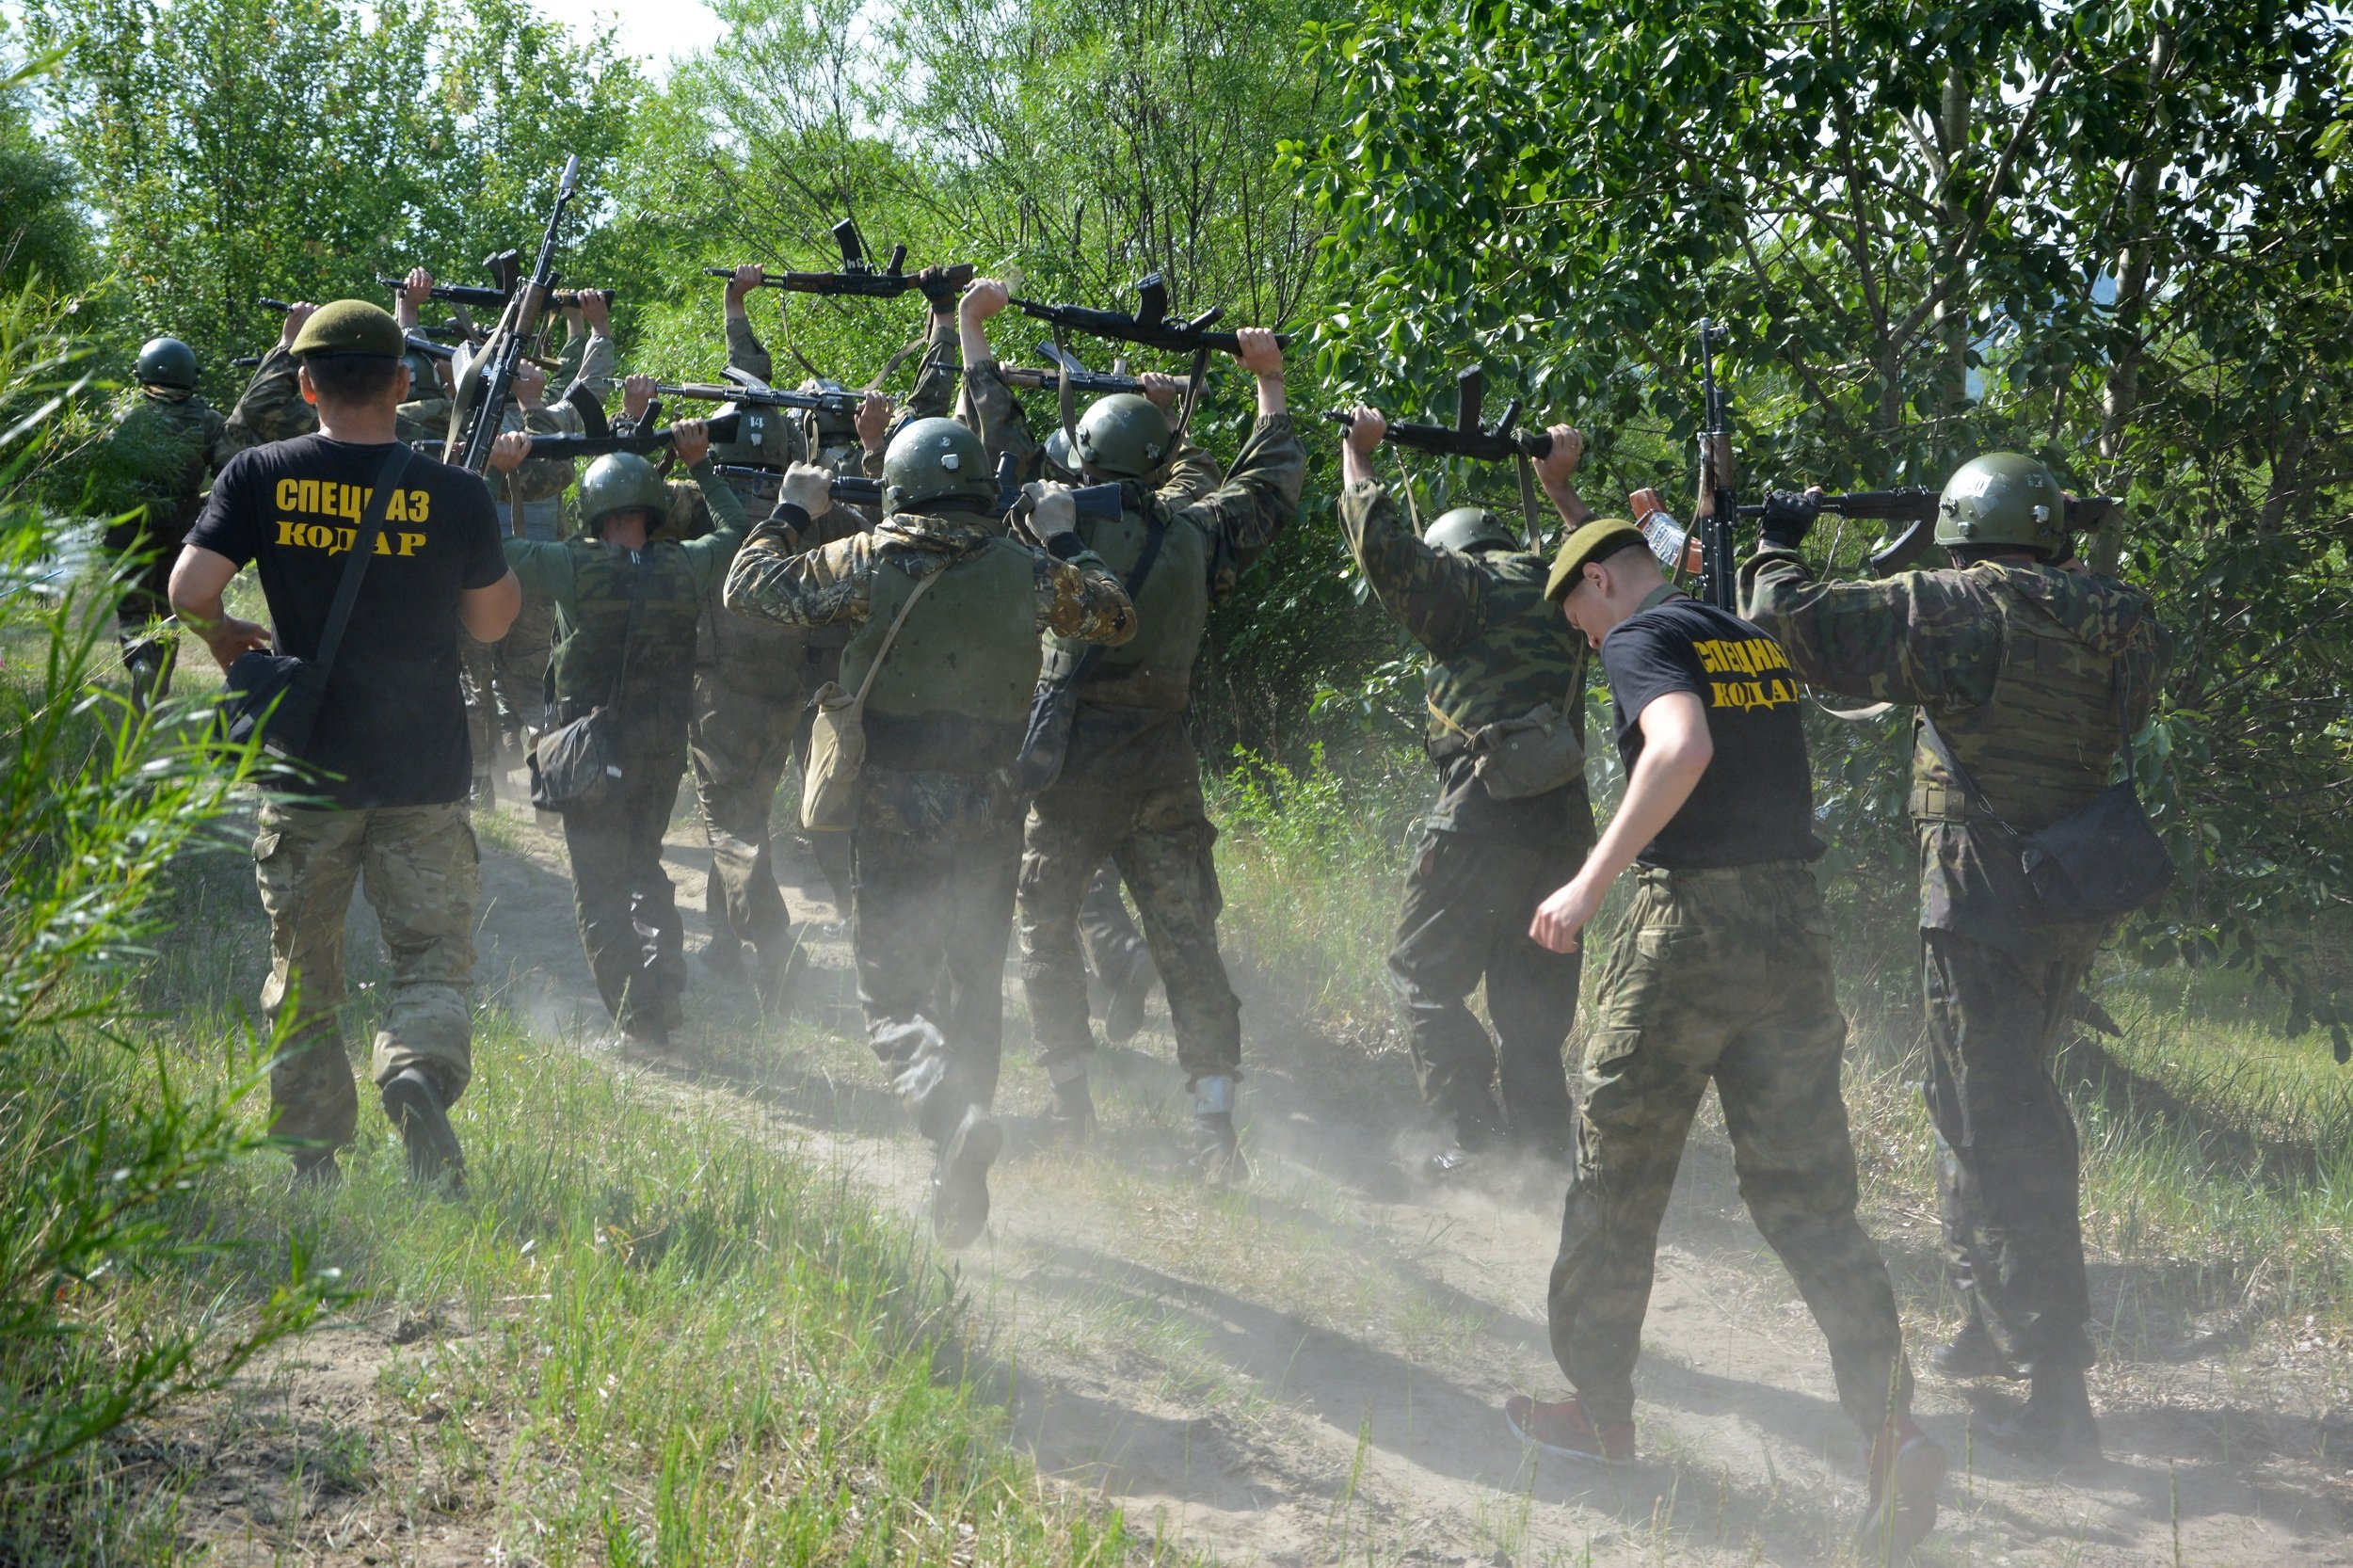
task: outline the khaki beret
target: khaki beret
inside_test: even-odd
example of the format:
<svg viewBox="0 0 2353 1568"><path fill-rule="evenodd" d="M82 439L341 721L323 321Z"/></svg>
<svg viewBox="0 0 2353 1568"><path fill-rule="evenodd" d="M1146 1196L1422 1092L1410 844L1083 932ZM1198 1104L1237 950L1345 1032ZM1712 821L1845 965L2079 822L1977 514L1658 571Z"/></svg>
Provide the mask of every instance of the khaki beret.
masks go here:
<svg viewBox="0 0 2353 1568"><path fill-rule="evenodd" d="M1648 545L1645 536L1630 522L1622 519L1600 519L1589 521L1572 533L1561 547L1546 582L1545 594L1547 600L1558 603L1577 585L1585 564L1603 559L1628 545Z"/></svg>
<svg viewBox="0 0 2353 1568"><path fill-rule="evenodd" d="M392 314L372 302L356 299L340 299L321 306L306 320L290 350L297 360L312 356L360 355L399 359L406 350L405 334Z"/></svg>

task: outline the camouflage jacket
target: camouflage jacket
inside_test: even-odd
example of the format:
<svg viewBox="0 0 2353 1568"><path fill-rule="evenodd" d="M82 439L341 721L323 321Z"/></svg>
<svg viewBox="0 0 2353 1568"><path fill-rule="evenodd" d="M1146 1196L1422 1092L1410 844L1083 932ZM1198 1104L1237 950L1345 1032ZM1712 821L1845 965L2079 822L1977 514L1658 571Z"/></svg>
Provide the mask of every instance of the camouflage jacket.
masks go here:
<svg viewBox="0 0 2353 1568"><path fill-rule="evenodd" d="M708 586L724 576L744 538L746 519L733 492L705 463L693 472L702 500L720 526L705 536L686 541L660 533L635 556L589 537L547 541L509 537L503 544L509 564L525 589L545 595L555 602L558 638L552 660L553 681L565 723L617 696L623 746L633 755L680 766L689 712L698 614ZM637 628L628 633L631 600L642 600Z"/></svg>
<svg viewBox="0 0 2353 1568"><path fill-rule="evenodd" d="M240 449L311 434L317 429L316 411L301 395L298 378L299 365L280 343L267 352L229 416L230 434Z"/></svg>
<svg viewBox="0 0 2353 1568"><path fill-rule="evenodd" d="M616 346L610 333L590 329L584 335L568 335L557 360L558 368L549 376L550 393L558 399L574 387L582 387L601 400L610 402L616 390Z"/></svg>
<svg viewBox="0 0 2353 1568"><path fill-rule="evenodd" d="M119 406L101 462L99 499L108 516L129 516L108 527L104 539L110 552L130 548L145 534L168 554L175 552L197 516L209 481L241 449L231 435L225 418L198 393L169 398L136 390Z"/></svg>
<svg viewBox="0 0 2353 1568"><path fill-rule="evenodd" d="M1505 801L1493 799L1474 774L1465 735L1491 724L1523 717L1542 705L1564 709L1582 739L1587 645L1543 593L1550 564L1542 556L1520 552L1459 552L1424 544L1381 483L1367 479L1346 488L1338 507L1349 547L1375 597L1430 655L1425 673L1424 748L1438 770L1441 794L1424 822L1431 829L1489 836L1561 840L1590 847L1594 838L1588 790L1582 777L1543 795Z"/></svg>
<svg viewBox="0 0 2353 1568"><path fill-rule="evenodd" d="M865 624L886 568L921 580L1006 543L1000 521L972 512L895 515L872 529L800 552L795 527L807 520L797 507L780 506L746 545L728 576L725 599L729 610L798 625ZM939 769L868 766L861 789L861 820L881 831L964 838L999 829L1026 810L1026 800L1010 792L1001 774ZM1032 549L1032 620L1037 631L1116 646L1136 632L1137 621L1124 590L1092 552L1081 551L1066 561ZM1033 665L1018 677L1024 687L1033 680Z"/></svg>
<svg viewBox="0 0 2353 1568"><path fill-rule="evenodd" d="M1768 545L1745 563L1740 572L1744 616L1778 638L1801 678L1832 693L1914 706L1913 808L1921 859L1921 925L1953 931L2023 955L2089 954L2106 929L2060 928L2041 919L2010 834L1952 796L1941 763L1922 735L1924 719L1935 718L1949 745L1963 732L2000 731L2006 720L1997 700L2014 653L2013 616L2034 616L2036 632L2070 650L2090 678L2079 684L2093 695L2063 730L2082 760L2043 758L2046 773L2075 767L2085 775L2071 799L2087 798L2105 783L2121 731L2136 731L2147 721L2170 648L2146 592L2121 581L2041 565L1983 562L1966 568L1912 571L1876 582L1817 583L1797 552ZM2050 814L2028 810L2020 819L2031 828Z"/></svg>

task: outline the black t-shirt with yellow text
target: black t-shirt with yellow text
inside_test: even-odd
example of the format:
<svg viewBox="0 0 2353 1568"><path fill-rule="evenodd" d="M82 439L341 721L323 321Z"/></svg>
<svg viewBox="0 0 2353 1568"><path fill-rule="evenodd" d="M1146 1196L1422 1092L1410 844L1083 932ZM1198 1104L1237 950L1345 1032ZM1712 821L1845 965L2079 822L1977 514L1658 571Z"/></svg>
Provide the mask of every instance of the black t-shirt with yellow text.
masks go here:
<svg viewBox="0 0 2353 1568"><path fill-rule="evenodd" d="M345 808L441 804L465 797L471 779L470 747L458 679L459 596L497 583L506 572L490 496L480 477L413 452L387 506L383 532L364 577L303 760L323 776L316 792ZM390 444L353 444L314 434L249 449L224 467L187 541L237 563L256 565L280 654L313 658L377 477L392 450Z"/></svg>
<svg viewBox="0 0 2353 1568"><path fill-rule="evenodd" d="M1756 626L1701 601L1678 595L1634 615L1605 636L1599 655L1611 692L1620 757L1630 775L1643 748L1640 714L1655 699L1673 691L1693 693L1704 704L1713 746L1713 759L1684 806L1638 857L1643 865L1676 871L1818 857L1824 848L1812 832L1811 783L1801 713L1799 682L1779 643Z"/></svg>

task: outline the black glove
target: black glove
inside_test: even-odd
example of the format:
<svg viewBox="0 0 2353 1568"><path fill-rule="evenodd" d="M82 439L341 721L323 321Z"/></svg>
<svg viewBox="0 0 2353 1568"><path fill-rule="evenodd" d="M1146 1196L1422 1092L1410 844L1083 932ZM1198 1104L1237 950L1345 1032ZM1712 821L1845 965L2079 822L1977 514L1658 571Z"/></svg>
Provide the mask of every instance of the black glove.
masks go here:
<svg viewBox="0 0 2353 1568"><path fill-rule="evenodd" d="M780 500L769 515L753 529L744 541L746 548L755 541L765 540L782 554L797 553L800 540L809 527L811 520L800 505Z"/></svg>
<svg viewBox="0 0 2353 1568"><path fill-rule="evenodd" d="M950 275L949 269L936 265L923 268L916 276L917 287L936 312L946 312L952 311L960 299L961 290Z"/></svg>
<svg viewBox="0 0 2353 1568"><path fill-rule="evenodd" d="M1799 548L1819 515L1819 499L1807 492L1776 489L1769 491L1759 532L1762 544L1793 551Z"/></svg>

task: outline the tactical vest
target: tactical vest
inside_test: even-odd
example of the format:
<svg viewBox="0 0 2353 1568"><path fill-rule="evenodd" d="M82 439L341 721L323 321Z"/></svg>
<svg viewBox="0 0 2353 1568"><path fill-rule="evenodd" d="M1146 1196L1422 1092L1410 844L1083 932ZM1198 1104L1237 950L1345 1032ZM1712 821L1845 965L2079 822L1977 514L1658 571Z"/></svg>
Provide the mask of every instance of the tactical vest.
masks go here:
<svg viewBox="0 0 2353 1568"><path fill-rule="evenodd" d="M1469 557L1486 578L1482 629L1443 659L1433 657L1425 675L1427 750L1439 760L1465 749L1463 733L1488 724L1522 717L1542 702L1558 705L1569 696L1579 672L1581 637L1544 594L1550 563L1535 554L1489 551ZM1571 717L1580 738L1583 733L1582 703L1573 701Z"/></svg>
<svg viewBox="0 0 2353 1568"><path fill-rule="evenodd" d="M1982 603L2002 620L2002 664L1989 701L1937 712L1937 733L2003 820L2025 832L2037 829L2089 803L2105 789L2121 741L2121 724L2113 657L2102 653L2060 625L2049 613L2003 581L2009 568L1980 565L1968 574L1983 583ZM1919 820L1959 821L1982 817L1959 781L1934 754L1916 717L1910 813Z"/></svg>
<svg viewBox="0 0 2353 1568"><path fill-rule="evenodd" d="M760 617L738 616L724 606L725 572L715 573L705 592L696 638L696 664L736 691L781 702L797 702L801 698L809 631ZM673 527L684 530L675 536L691 537L711 532L711 520L697 487L672 482ZM757 485L728 481L751 518L765 516L774 495L762 497ZM691 512L680 504L680 491L693 492L692 521L680 520Z"/></svg>
<svg viewBox="0 0 2353 1568"><path fill-rule="evenodd" d="M1193 666L1204 637L1209 610L1207 537L1199 528L1176 517L1174 509L1154 499L1167 526L1159 552L1135 600L1137 632L1128 643L1105 650L1080 690L1082 699L1109 705L1182 712L1189 708ZM1131 508L1116 520L1082 524L1081 533L1113 577L1126 584L1141 553L1148 532L1145 518ZM1090 644L1048 639L1047 674L1063 678L1084 658Z"/></svg>
<svg viewBox="0 0 2353 1568"><path fill-rule="evenodd" d="M973 553L952 562L909 615L878 675L864 712L870 762L882 767L985 774L1009 765L1019 752L1040 664L1034 557L1027 547L997 537ZM888 628L918 580L888 555L876 568L867 620L856 630L843 651L840 682L854 693L863 680Z"/></svg>
<svg viewBox="0 0 2353 1568"><path fill-rule="evenodd" d="M656 539L634 560L623 550L582 540L568 545L573 555L573 592L559 607L560 636L552 660L555 691L568 721L611 700L620 669L632 595L643 600L617 707L626 749L680 757L690 710L696 625L700 603L689 560L677 541Z"/></svg>

